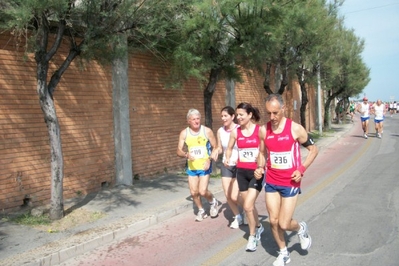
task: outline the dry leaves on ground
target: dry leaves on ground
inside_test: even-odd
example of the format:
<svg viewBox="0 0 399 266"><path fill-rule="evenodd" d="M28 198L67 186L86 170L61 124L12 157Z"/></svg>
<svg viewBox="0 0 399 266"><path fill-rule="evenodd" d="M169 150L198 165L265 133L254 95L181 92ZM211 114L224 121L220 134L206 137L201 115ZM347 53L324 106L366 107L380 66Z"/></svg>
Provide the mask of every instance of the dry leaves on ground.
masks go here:
<svg viewBox="0 0 399 266"><path fill-rule="evenodd" d="M105 216L107 214L100 212L95 212L89 211L83 208L78 208L65 215L62 219L54 221L48 225L38 225L34 226L34 228L52 233L63 231L79 226L84 224L93 222Z"/></svg>

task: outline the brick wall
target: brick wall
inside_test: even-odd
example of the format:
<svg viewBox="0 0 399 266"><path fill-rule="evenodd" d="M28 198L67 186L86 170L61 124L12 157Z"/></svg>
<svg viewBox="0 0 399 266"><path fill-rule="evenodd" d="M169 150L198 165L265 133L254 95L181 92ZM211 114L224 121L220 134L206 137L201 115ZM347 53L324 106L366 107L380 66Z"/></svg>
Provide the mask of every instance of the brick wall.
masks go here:
<svg viewBox="0 0 399 266"><path fill-rule="evenodd" d="M24 58L23 53L15 46L15 42L11 35L0 34L0 210L12 209L23 204L25 199L29 199L31 203L36 204L48 203L50 196L50 154L47 130L36 91L36 64L32 55ZM114 150L112 134L113 128L111 79L108 71L97 64L93 63L83 71L77 59L65 73L56 89L54 97L61 130L62 145L64 157L64 197L69 198L98 190L103 182L112 183L114 174ZM57 56L51 65L51 69L62 60L64 56Z"/></svg>
<svg viewBox="0 0 399 266"><path fill-rule="evenodd" d="M36 65L32 53L24 58L22 52L11 35L0 33L0 210L7 211L16 209L28 200L34 205L48 204L50 196L50 156L47 131L36 92ZM64 198L72 198L78 195L98 191L104 182L114 184L114 158L111 72L107 67L103 67L94 62L84 66L79 60L75 60L65 73L56 89L54 97L61 130L61 135L64 160ZM193 80L187 82L182 90L165 89L163 83L166 78L165 66L148 55L136 54L131 56L129 63L130 114L131 123L133 174L140 178L150 178L165 172L183 168L184 160L176 156L176 151L179 132L187 126L186 115L189 108L198 108L203 114L203 86ZM236 103L247 101L258 107L265 118L263 79L255 74L244 76L244 83L236 83ZM219 110L224 107L225 95L224 81L220 81L213 97L213 128L215 132L221 126ZM299 122L299 114L292 110L290 99L298 96L298 87L294 82L291 89L284 96L288 102L288 115ZM65 55L58 55L51 64L51 70L65 57L67 46L63 45Z"/></svg>

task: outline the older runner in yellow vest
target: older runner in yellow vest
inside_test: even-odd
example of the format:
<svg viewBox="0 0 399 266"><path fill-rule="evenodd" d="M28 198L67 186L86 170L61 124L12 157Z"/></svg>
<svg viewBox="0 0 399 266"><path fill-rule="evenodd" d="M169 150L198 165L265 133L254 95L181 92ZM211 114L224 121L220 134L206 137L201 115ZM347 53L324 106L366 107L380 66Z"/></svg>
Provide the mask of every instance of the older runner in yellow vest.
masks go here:
<svg viewBox="0 0 399 266"><path fill-rule="evenodd" d="M191 195L195 204L198 208L198 212L196 217L196 221L201 221L208 216L202 205L201 196L207 199L210 205L210 214L212 218L218 216L218 209L219 203L213 195L208 189L210 174L212 171L212 158L215 162L218 157L218 152L216 139L211 129L205 126L201 125L201 116L199 111L195 109L190 109L187 114L187 121L189 126L180 132L177 150L177 155L187 159L186 173L188 174L188 181Z"/></svg>

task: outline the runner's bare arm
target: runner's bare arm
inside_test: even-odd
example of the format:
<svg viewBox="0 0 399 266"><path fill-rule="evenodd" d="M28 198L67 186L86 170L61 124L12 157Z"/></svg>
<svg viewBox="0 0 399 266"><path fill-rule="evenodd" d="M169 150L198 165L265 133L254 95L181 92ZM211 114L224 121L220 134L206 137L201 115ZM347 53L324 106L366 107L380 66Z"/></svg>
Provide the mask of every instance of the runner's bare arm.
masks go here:
<svg viewBox="0 0 399 266"><path fill-rule="evenodd" d="M314 143L312 144L308 143L308 138L309 136L306 130L299 124L293 122L292 128L292 132L294 139L296 139L300 144L304 144L307 143L306 147L305 148L309 151L307 156L305 160L302 164L298 169L293 172L292 178L294 181L299 182L305 171L312 163L317 156L318 152L318 148L317 147Z"/></svg>
<svg viewBox="0 0 399 266"><path fill-rule="evenodd" d="M212 151L210 157L212 159L216 162L217 161L219 152L218 153L217 142L215 136L213 132L210 128L206 127L205 130L206 136L207 136L212 148Z"/></svg>
<svg viewBox="0 0 399 266"><path fill-rule="evenodd" d="M230 137L227 148L226 149L226 158L224 164L226 166L228 166L230 162L230 158L231 158L233 148L236 141L237 131L237 129L235 129L230 133Z"/></svg>
<svg viewBox="0 0 399 266"><path fill-rule="evenodd" d="M359 112L357 113L362 113L361 110L361 106L359 103L356 107L355 111Z"/></svg>
<svg viewBox="0 0 399 266"><path fill-rule="evenodd" d="M177 156L187 158L188 160L189 156L188 152L184 151L184 147L186 135L186 131L185 129L180 132L179 137L177 151Z"/></svg>
<svg viewBox="0 0 399 266"><path fill-rule="evenodd" d="M259 130L259 153L257 159L257 168L254 173L255 178L258 179L262 178L263 175L265 171L266 160L265 157L265 152L266 150L264 141L266 136L266 130L265 126L261 126Z"/></svg>
<svg viewBox="0 0 399 266"><path fill-rule="evenodd" d="M221 129L220 128L217 132L217 146L218 154L222 154L223 153L223 149L222 146L220 133Z"/></svg>

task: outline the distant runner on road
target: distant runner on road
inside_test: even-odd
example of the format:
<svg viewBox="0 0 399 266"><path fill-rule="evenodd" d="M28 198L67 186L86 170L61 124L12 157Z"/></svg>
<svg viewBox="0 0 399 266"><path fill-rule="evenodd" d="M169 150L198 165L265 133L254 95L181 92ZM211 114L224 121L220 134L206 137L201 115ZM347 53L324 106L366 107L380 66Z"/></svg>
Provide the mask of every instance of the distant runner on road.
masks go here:
<svg viewBox="0 0 399 266"><path fill-rule="evenodd" d="M370 106L368 102L368 98L366 97L364 97L362 103L358 104L356 111L360 113L360 114L362 129L364 133L364 138L367 139L368 137L368 129L370 114Z"/></svg>
<svg viewBox="0 0 399 266"><path fill-rule="evenodd" d="M380 138L382 137L383 129L383 123L386 111L385 106L379 98L376 103L373 106L373 107L372 111L375 116L374 118L376 134L377 137Z"/></svg>

